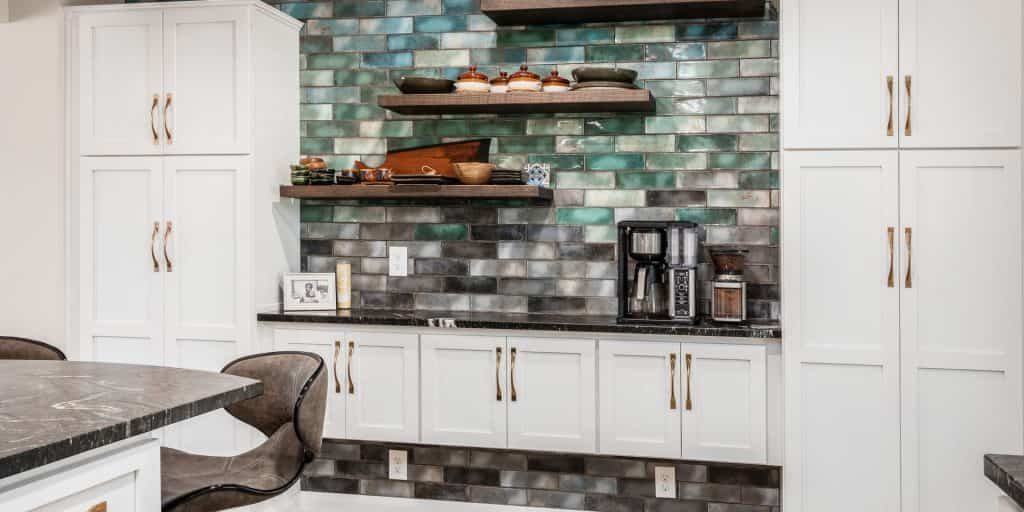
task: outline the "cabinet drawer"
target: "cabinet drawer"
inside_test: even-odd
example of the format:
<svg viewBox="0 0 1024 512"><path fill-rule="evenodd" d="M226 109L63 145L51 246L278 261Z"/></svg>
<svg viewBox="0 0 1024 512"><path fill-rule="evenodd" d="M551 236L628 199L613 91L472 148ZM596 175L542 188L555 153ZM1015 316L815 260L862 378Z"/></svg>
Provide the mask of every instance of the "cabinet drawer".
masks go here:
<svg viewBox="0 0 1024 512"><path fill-rule="evenodd" d="M134 472L119 477L94 487L82 491L55 502L36 509L37 512L143 512L136 507L135 496L135 476Z"/></svg>

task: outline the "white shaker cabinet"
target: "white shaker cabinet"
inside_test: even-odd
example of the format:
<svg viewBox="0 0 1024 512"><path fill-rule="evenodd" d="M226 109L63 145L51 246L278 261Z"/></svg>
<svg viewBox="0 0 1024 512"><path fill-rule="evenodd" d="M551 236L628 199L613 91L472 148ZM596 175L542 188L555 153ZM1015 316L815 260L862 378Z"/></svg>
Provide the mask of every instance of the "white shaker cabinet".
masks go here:
<svg viewBox="0 0 1024 512"><path fill-rule="evenodd" d="M418 442L419 435L419 340L417 335L373 332L350 332L346 338L348 382L342 385L347 388L346 413L347 420L346 437L352 439L399 442Z"/></svg>
<svg viewBox="0 0 1024 512"><path fill-rule="evenodd" d="M326 402L325 422L323 437L343 440L346 436L346 423L347 369L346 361L347 348L345 333L338 331L291 329L274 329L273 334L274 351L294 351L315 353L323 358L326 366L328 385L328 391Z"/></svg>
<svg viewBox="0 0 1024 512"><path fill-rule="evenodd" d="M509 448L522 449L592 453L596 451L596 340L586 340L534 338L517 338L508 339L509 359Z"/></svg>
<svg viewBox="0 0 1024 512"><path fill-rule="evenodd" d="M509 392L507 375L508 355L505 337L442 335L421 335L422 393L422 439L423 443L502 448L507 447L507 403Z"/></svg>

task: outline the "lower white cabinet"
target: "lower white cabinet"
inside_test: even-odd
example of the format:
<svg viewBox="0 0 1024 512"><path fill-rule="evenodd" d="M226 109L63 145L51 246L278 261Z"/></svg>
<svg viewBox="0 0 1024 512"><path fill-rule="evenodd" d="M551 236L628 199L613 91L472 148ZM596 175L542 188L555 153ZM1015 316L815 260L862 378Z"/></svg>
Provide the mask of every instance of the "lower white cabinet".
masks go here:
<svg viewBox="0 0 1024 512"><path fill-rule="evenodd" d="M422 335L421 340L422 362L422 437L423 443L504 448L508 446L507 431L507 404L509 389L507 375L508 354L505 337L437 335Z"/></svg>
<svg viewBox="0 0 1024 512"><path fill-rule="evenodd" d="M347 392L346 407L346 438L354 439L399 442L417 442L419 437L419 413L418 409L419 369L418 336L414 334L351 332L348 336Z"/></svg>
<svg viewBox="0 0 1024 512"><path fill-rule="evenodd" d="M510 370L509 368L508 448L591 453L596 452L596 342L592 340L580 340L533 338L508 338Z"/></svg>
<svg viewBox="0 0 1024 512"><path fill-rule="evenodd" d="M325 414L324 437L342 439L346 437L346 411L347 375L345 371L345 355L347 351L343 332L308 330L276 329L274 333L274 349L278 351L293 351L310 352L320 355L327 365L328 389Z"/></svg>

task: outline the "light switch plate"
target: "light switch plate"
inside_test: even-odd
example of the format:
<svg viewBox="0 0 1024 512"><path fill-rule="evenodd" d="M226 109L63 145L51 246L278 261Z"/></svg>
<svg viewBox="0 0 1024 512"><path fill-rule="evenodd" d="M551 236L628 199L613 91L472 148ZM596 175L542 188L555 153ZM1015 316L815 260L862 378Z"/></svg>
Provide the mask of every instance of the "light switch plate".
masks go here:
<svg viewBox="0 0 1024 512"><path fill-rule="evenodd" d="M655 472L656 498L676 498L676 486L675 467L669 466L655 466Z"/></svg>
<svg viewBox="0 0 1024 512"><path fill-rule="evenodd" d="M394 480L408 480L408 452L404 450L389 450L389 454L388 458L389 462L389 479Z"/></svg>
<svg viewBox="0 0 1024 512"><path fill-rule="evenodd" d="M406 277L408 274L408 247L401 247L395 246L389 248L389 275L393 277Z"/></svg>

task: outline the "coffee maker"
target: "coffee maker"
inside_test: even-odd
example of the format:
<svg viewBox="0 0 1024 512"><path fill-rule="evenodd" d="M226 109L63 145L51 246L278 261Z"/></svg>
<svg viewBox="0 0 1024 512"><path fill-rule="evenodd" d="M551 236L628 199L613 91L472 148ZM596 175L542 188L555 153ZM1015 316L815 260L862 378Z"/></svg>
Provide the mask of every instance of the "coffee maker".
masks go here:
<svg viewBox="0 0 1024 512"><path fill-rule="evenodd" d="M619 303L619 323L694 323L697 319L697 259L699 243L698 225L688 222L661 222L630 221L620 223L618 227Z"/></svg>

